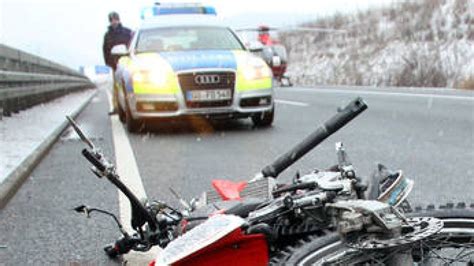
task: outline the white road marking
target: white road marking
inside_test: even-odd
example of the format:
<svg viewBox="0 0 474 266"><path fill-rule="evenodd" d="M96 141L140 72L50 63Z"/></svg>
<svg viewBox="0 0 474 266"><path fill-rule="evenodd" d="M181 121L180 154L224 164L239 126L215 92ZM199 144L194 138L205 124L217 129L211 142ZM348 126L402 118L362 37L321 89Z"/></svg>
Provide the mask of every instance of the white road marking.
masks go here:
<svg viewBox="0 0 474 266"><path fill-rule="evenodd" d="M113 110L113 104L112 97L111 93L109 89L105 88L105 90L107 94L108 97L107 97L109 104L109 112L110 114Z"/></svg>
<svg viewBox="0 0 474 266"><path fill-rule="evenodd" d="M117 172L120 177L122 182L136 195L138 199L145 199L147 196L142 182L134 154L128 138L124 128L116 115L111 116L111 121L116 161ZM131 265L146 265L153 260L161 249L160 247L156 246L146 253L140 252L131 252L123 258ZM120 220L124 227L129 232L133 232L130 224L131 218L131 209L129 201L123 193L119 191L119 198ZM108 93L109 102L111 96L109 92Z"/></svg>
<svg viewBox="0 0 474 266"><path fill-rule="evenodd" d="M455 100L467 100L474 101L474 97L468 96L449 95L433 94L410 93L396 92L384 91L386 92L379 91L357 90L330 89L306 88L293 88L292 91L316 92L327 93L337 93L354 94L363 95L361 94L372 95L394 96L411 97L434 98L450 99Z"/></svg>
<svg viewBox="0 0 474 266"><path fill-rule="evenodd" d="M291 105L305 107L309 106L309 104L302 102L293 101L277 99L277 100L274 101L277 103L286 104Z"/></svg>
<svg viewBox="0 0 474 266"><path fill-rule="evenodd" d="M111 118L113 136L116 160L117 171L120 177L122 182L135 194L136 194L139 199L146 198L146 194L140 175L136 162L132 148L129 142L129 140L123 127L117 116L113 115ZM119 194L128 202L125 196L121 193ZM124 207L130 208L128 203ZM128 211L124 214L130 214Z"/></svg>

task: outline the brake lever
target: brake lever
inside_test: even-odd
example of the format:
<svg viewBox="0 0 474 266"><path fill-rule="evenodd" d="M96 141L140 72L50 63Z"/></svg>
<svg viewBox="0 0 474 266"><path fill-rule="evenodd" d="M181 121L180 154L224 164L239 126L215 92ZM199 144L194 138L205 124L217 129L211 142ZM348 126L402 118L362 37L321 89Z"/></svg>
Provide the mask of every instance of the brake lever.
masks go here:
<svg viewBox="0 0 474 266"><path fill-rule="evenodd" d="M92 171L95 175L101 178L102 177L107 175L106 170L113 169L113 165L109 162L99 149L97 149L93 143L86 135L78 125L72 117L66 115L66 119L80 138L86 145L90 149L84 149L82 152L83 156L90 162L94 165L95 169L93 167Z"/></svg>
<svg viewBox="0 0 474 266"><path fill-rule="evenodd" d="M69 116L66 116L66 118L75 131L83 142L92 150L96 150L94 145L86 136L77 124L74 119Z"/></svg>
<svg viewBox="0 0 474 266"><path fill-rule="evenodd" d="M92 166L90 169L94 175L98 177L99 178L103 178L104 176L103 172L100 172L96 167Z"/></svg>

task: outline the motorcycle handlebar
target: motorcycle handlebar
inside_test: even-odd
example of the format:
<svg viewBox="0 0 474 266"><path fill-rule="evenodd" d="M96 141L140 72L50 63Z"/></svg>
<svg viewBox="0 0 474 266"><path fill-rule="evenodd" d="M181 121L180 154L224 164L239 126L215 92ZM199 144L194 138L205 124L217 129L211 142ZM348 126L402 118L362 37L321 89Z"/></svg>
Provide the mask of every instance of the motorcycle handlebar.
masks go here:
<svg viewBox="0 0 474 266"><path fill-rule="evenodd" d="M272 193L274 197L286 192L292 192L301 189L313 189L317 188L318 184L315 182L309 182L305 183L301 183L289 185L279 189L274 190Z"/></svg>
<svg viewBox="0 0 474 266"><path fill-rule="evenodd" d="M282 172L299 159L322 142L324 140L348 123L354 118L364 111L367 107L366 103L364 102L362 98L358 97L352 101L346 106L338 111L334 116L321 125L312 133L290 150L279 157L272 163L263 168L262 173L263 177L277 177Z"/></svg>
<svg viewBox="0 0 474 266"><path fill-rule="evenodd" d="M148 223L152 231L156 230L158 225L152 216L137 197L132 193L126 185L119 180L115 173L107 173L106 175L107 179L115 185L118 189L124 193L126 197L130 200L132 208L132 227L135 229L142 227L146 223ZM82 153L85 158L100 171L103 172L107 170L107 166L92 152L87 149L83 149Z"/></svg>
<svg viewBox="0 0 474 266"><path fill-rule="evenodd" d="M93 165L100 171L102 172L106 170L106 166L91 152L87 149L83 149L82 152L83 156Z"/></svg>

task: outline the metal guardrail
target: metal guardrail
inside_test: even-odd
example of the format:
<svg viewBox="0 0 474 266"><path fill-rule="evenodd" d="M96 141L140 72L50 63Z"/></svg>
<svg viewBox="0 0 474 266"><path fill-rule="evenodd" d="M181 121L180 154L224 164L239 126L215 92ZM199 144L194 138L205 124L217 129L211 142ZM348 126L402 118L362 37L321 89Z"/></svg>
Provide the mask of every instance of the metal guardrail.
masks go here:
<svg viewBox="0 0 474 266"><path fill-rule="evenodd" d="M96 87L88 78L76 71L61 65L34 55L20 51L4 45L0 45L0 117L7 116L38 104L43 103L66 94L86 88Z"/></svg>

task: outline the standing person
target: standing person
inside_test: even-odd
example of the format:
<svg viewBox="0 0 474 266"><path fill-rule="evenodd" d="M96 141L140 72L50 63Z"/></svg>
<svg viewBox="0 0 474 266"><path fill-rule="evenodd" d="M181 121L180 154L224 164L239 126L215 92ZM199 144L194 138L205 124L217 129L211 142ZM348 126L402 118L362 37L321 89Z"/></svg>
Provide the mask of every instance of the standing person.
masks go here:
<svg viewBox="0 0 474 266"><path fill-rule="evenodd" d="M115 73L117 64L119 57L111 54L111 49L115 46L120 44L124 44L128 47L131 40L133 34L131 30L127 28L122 26L118 12L111 12L108 16L109 22L110 24L106 33L104 37L103 48L103 54L106 65L112 68ZM113 94L113 113L117 113L117 91L115 83L115 74L113 74L114 79Z"/></svg>

